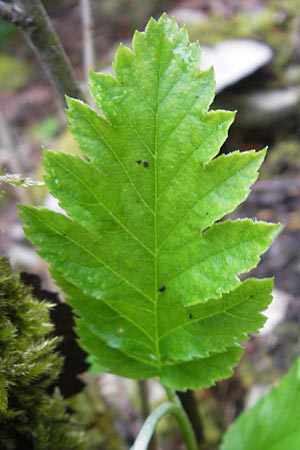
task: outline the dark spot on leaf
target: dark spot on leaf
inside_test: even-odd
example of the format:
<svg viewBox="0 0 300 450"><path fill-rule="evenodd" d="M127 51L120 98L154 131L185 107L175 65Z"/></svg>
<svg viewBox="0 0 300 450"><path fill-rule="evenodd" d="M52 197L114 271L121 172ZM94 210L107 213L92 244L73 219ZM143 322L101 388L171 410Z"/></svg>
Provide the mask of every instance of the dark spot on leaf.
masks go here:
<svg viewBox="0 0 300 450"><path fill-rule="evenodd" d="M209 213L207 212L205 214L207 217Z"/></svg>
<svg viewBox="0 0 300 450"><path fill-rule="evenodd" d="M165 291L166 287L165 285L161 285L158 289L159 292L161 292Z"/></svg>
<svg viewBox="0 0 300 450"><path fill-rule="evenodd" d="M144 168L145 167L148 167L149 165L148 161L145 160L143 163Z"/></svg>
<svg viewBox="0 0 300 450"><path fill-rule="evenodd" d="M141 164L143 162L141 161L143 160L140 159L136 160L137 165L138 164Z"/></svg>
<svg viewBox="0 0 300 450"><path fill-rule="evenodd" d="M189 313L189 319L192 319L193 318L193 314L191 313Z"/></svg>

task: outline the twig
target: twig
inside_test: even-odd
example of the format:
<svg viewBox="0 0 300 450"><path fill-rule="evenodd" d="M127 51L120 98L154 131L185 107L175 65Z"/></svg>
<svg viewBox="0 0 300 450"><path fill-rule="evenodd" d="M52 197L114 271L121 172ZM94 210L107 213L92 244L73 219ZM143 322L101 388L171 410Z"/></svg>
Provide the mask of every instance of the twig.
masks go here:
<svg viewBox="0 0 300 450"><path fill-rule="evenodd" d="M6 154L8 155L10 168L12 172L24 173L23 164L21 159L16 148L13 137L11 132L10 127L0 109L0 143ZM18 199L22 203L31 203L32 199L30 193L22 189L15 189L14 192Z"/></svg>
<svg viewBox="0 0 300 450"><path fill-rule="evenodd" d="M1 16L20 29L28 42L39 58L47 75L58 95L63 107L66 107L65 95L76 98L84 99L84 96L76 79L73 69L56 33L40 0L15 0L9 9L3 7L3 0L0 4ZM17 19L15 19L13 11L17 11Z"/></svg>
<svg viewBox="0 0 300 450"><path fill-rule="evenodd" d="M198 411L197 403L193 393L193 391L189 390L185 392L178 392L177 394L188 417L190 421L196 437L197 443L199 448L202 448L205 443L205 439L202 421Z"/></svg>
<svg viewBox="0 0 300 450"><path fill-rule="evenodd" d="M95 70L95 57L93 35L93 28L92 11L91 0L80 0L81 10L82 25L83 37L83 59L84 69L86 81L86 85L88 85L88 78L89 70Z"/></svg>
<svg viewBox="0 0 300 450"><path fill-rule="evenodd" d="M4 1L0 1L0 17L5 20L9 22L15 26L23 29L30 25L30 20L18 9L16 5L12 4L5 3Z"/></svg>
<svg viewBox="0 0 300 450"><path fill-rule="evenodd" d="M138 380L138 385L141 403L141 411L143 420L145 420L148 416L150 413L150 408L149 404L148 391L147 382L144 380Z"/></svg>
<svg viewBox="0 0 300 450"><path fill-rule="evenodd" d="M138 385L141 403L141 413L143 421L145 421L150 414L149 396L148 391L148 387L147 380L138 380ZM153 433L151 440L149 444L149 450L155 450L156 446L156 440L155 433Z"/></svg>

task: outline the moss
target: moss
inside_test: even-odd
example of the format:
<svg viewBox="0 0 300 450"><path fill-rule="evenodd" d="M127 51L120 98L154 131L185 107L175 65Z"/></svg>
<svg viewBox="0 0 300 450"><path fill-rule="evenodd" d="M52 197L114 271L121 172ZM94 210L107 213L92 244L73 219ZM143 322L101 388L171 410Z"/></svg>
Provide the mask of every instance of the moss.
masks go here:
<svg viewBox="0 0 300 450"><path fill-rule="evenodd" d="M51 395L51 388L55 383L59 375L62 365L62 357L57 353L56 349L59 339L51 336L52 326L49 319L49 309L51 305L37 300L31 295L30 290L22 285L18 275L12 274L9 265L5 259L1 257L0 262L0 448L6 450L22 449L45 450L82 450L88 447L84 444L83 433L66 411L66 404L57 389Z"/></svg>

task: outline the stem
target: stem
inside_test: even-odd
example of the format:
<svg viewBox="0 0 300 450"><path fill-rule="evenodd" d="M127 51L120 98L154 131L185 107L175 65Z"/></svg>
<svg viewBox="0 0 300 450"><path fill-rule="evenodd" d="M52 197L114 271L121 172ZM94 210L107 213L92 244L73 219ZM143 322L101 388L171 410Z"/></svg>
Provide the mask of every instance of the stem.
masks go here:
<svg viewBox="0 0 300 450"><path fill-rule="evenodd" d="M169 413L174 416L177 420L181 428L186 445L188 450L197 450L197 445L193 431L190 423L180 403L176 397L176 403L172 402L166 402L157 407L150 415L145 422L137 437L135 442L131 450L145 450L147 449L152 436L158 423L162 417Z"/></svg>
<svg viewBox="0 0 300 450"><path fill-rule="evenodd" d="M144 422L150 414L150 408L148 390L147 380L138 380L138 385L141 403L141 415ZM153 434L151 440L149 444L149 450L155 450L156 446L156 441L155 434Z"/></svg>
<svg viewBox="0 0 300 450"><path fill-rule="evenodd" d="M177 394L186 413L188 417L194 431L198 446L202 448L205 442L205 438L204 433L201 417L198 411L198 407L196 399L192 390L188 390L185 392L178 392Z"/></svg>
<svg viewBox="0 0 300 450"><path fill-rule="evenodd" d="M144 380L138 380L138 384L139 392L141 403L141 411L143 420L146 420L150 413L150 408L148 396L147 382Z"/></svg>
<svg viewBox="0 0 300 450"><path fill-rule="evenodd" d="M83 65L85 77L84 89L89 105L93 107L93 108L97 108L95 103L90 93L88 88L89 82L89 70L95 70L95 53L93 35L93 24L92 9L91 0L80 0L81 11L81 15L83 38Z"/></svg>
<svg viewBox="0 0 300 450"><path fill-rule="evenodd" d="M14 20L14 15L6 13L5 18L20 29L28 42L39 58L48 77L57 93L60 100L64 108L66 107L65 94L77 98L84 99L84 96L80 88L69 60L42 4L40 0L15 0L10 10L10 13L17 11L20 19ZM0 5L0 11L2 8L2 18L4 15L3 3L1 0Z"/></svg>
<svg viewBox="0 0 300 450"><path fill-rule="evenodd" d="M174 390L173 390L168 387L164 387L167 394L167 396L170 402L172 402L176 404L180 405L179 399L178 398Z"/></svg>
<svg viewBox="0 0 300 450"><path fill-rule="evenodd" d="M93 35L93 28L92 11L91 0L80 0L81 9L81 13L83 34L83 60L85 76L86 80L86 84L88 84L89 78L89 70L95 70L95 57Z"/></svg>

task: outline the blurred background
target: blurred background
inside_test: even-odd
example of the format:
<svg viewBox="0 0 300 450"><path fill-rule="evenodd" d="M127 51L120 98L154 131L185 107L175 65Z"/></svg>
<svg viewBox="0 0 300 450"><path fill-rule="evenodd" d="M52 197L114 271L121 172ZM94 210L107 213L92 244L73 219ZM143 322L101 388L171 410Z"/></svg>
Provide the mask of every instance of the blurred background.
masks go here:
<svg viewBox="0 0 300 450"><path fill-rule="evenodd" d="M129 45L135 29L142 30L151 16L158 18L163 11L176 18L180 25L186 24L191 40L199 40L203 53L202 69L214 65L216 80L216 98L212 108L238 110L237 117L223 151L270 148L259 179L249 198L235 213L235 217L247 216L269 221L280 221L284 226L283 231L254 273L258 277L275 276L274 306L268 311L269 320L260 337L252 337L246 348L245 356L233 377L218 384L213 388L196 393L197 406L202 418L208 443L207 449L216 449L224 431L244 407L253 403L280 376L285 372L300 351L300 148L300 3L295 0L163 0L92 0L91 4L92 12L92 63L95 70L112 71L111 64L119 42ZM19 30L8 22L0 18L0 168L4 171L42 179L42 170L40 166L41 146L75 153L79 151L69 132L63 108L39 61ZM137 432L140 422L140 401L138 391L133 383L111 377L102 377L100 394L96 402L94 396L95 380L88 379L85 391L72 400L72 407L84 416L91 433L91 449L105 449L109 450L127 448ZM52 288L45 266L24 238L16 204L25 202L57 206L42 188L29 190L2 186L5 192L0 201L0 247L16 270L25 270L39 274L45 287ZM87 52L91 45L84 36L83 4L77 0L44 0L44 5L74 69L82 88L86 92ZM170 418L160 425L161 449L181 449L181 438L174 433L175 425ZM161 398L160 388L153 383L149 388L152 404Z"/></svg>

